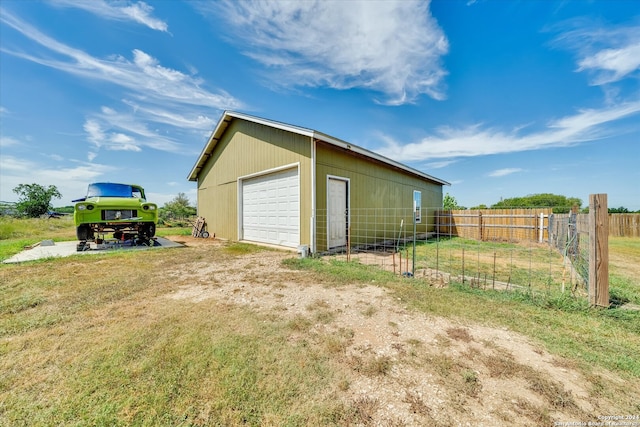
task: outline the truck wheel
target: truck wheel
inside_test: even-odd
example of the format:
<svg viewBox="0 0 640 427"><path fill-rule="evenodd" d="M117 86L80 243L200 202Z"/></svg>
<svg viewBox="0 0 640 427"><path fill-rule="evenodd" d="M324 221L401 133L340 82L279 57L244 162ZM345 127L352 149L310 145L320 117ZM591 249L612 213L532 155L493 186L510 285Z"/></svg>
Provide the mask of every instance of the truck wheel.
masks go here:
<svg viewBox="0 0 640 427"><path fill-rule="evenodd" d="M149 239L155 236L156 228L156 227L155 223L145 223L142 228L142 234L148 239Z"/></svg>
<svg viewBox="0 0 640 427"><path fill-rule="evenodd" d="M78 240L86 241L87 240L92 240L93 238L93 231L90 226L85 224L82 224L76 228L76 233Z"/></svg>

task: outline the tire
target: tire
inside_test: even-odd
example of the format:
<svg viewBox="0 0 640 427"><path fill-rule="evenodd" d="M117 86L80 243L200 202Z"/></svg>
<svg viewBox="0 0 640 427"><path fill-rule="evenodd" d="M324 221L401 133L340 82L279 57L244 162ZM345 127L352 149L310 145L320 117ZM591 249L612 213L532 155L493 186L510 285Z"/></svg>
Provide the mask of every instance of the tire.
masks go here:
<svg viewBox="0 0 640 427"><path fill-rule="evenodd" d="M148 240L149 239L155 236L156 228L156 227L155 223L145 223L142 227L142 232L141 234L145 236Z"/></svg>
<svg viewBox="0 0 640 427"><path fill-rule="evenodd" d="M209 238L209 233L207 231L203 231L201 234L201 237L204 238Z"/></svg>
<svg viewBox="0 0 640 427"><path fill-rule="evenodd" d="M85 224L82 224L76 228L76 235L78 240L84 241L88 240L92 240L94 235L93 231L89 225Z"/></svg>

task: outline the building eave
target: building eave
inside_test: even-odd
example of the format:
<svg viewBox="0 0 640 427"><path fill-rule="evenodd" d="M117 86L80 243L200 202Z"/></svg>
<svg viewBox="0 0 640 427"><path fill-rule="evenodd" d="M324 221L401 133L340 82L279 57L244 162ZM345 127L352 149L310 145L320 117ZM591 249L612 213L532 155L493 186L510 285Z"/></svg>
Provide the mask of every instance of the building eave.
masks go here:
<svg viewBox="0 0 640 427"><path fill-rule="evenodd" d="M443 185L452 185L448 182L432 176L413 168L366 149L331 136L314 130L258 117L231 111L225 111L216 126L188 176L188 181L196 181L200 172L213 152L217 144L230 123L235 119L239 119L298 134L303 135L358 154L362 156L390 166L427 180Z"/></svg>
<svg viewBox="0 0 640 427"><path fill-rule="evenodd" d="M358 146L319 132L315 132L314 137L315 139L358 154L366 158L370 158L379 162L401 170L417 176L421 178L429 180L442 185L451 185L449 182L435 177L396 161L374 152Z"/></svg>

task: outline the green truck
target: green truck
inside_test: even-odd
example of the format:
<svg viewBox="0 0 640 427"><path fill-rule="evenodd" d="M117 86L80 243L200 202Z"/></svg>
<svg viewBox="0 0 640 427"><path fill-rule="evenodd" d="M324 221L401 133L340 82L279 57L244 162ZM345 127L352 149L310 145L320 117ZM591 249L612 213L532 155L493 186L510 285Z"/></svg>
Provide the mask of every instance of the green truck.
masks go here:
<svg viewBox="0 0 640 427"><path fill-rule="evenodd" d="M81 241L78 245L78 251L86 249L87 241L102 240L106 232L113 232L113 238L126 241L130 240L139 243L147 243L154 237L158 220L158 205L146 201L144 189L138 185L101 182L89 184L86 196L80 199L72 200L75 204L74 213L74 220L77 238Z"/></svg>

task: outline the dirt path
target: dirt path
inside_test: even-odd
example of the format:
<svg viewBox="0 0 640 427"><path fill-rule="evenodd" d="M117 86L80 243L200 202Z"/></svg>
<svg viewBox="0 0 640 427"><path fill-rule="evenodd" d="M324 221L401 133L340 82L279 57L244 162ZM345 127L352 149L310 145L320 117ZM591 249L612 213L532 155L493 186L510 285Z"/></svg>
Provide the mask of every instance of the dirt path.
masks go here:
<svg viewBox="0 0 640 427"><path fill-rule="evenodd" d="M306 278L305 273L286 269L280 262L291 254L276 252L259 252L213 264L204 262L188 270L170 272L181 285L162 298L196 303L214 298L222 304L242 305L258 312L309 322L306 328L291 340L312 339L324 341L345 373L345 379L339 388L345 404L356 408L361 425L398 426L428 425L441 426L454 425L487 426L512 425L552 425L558 423L598 421L598 415L618 415L615 403L594 392L594 381L624 382L614 375L603 373L587 378L569 363L550 354L523 336L508 330L464 323L411 311L382 287L355 285L335 287L325 287ZM188 245L212 244L203 240L179 237Z"/></svg>

